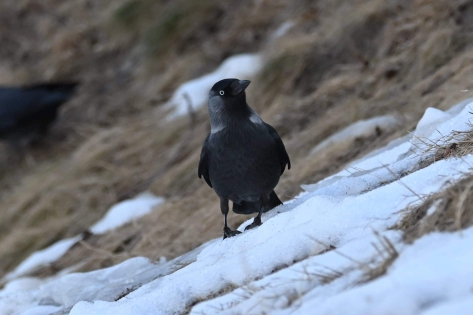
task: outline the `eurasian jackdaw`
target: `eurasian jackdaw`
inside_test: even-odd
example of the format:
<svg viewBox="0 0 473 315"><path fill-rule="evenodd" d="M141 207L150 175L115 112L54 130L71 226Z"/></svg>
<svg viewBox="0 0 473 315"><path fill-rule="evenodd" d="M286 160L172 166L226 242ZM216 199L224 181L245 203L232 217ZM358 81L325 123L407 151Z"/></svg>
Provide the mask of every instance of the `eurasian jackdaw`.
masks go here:
<svg viewBox="0 0 473 315"><path fill-rule="evenodd" d="M55 84L40 84L23 87L0 87L0 138L7 140L13 144L19 140L23 140L27 138L40 136L46 133L51 124L56 118L58 108L72 96L78 84L76 83L59 83Z"/></svg>
<svg viewBox="0 0 473 315"><path fill-rule="evenodd" d="M251 107L247 104L245 90L251 82L247 80L225 79L216 83L210 91L208 104L211 127L211 132L206 138L202 148L198 170L199 179L203 176L208 185L213 188L219 197L221 211L224 216L224 239L240 233L232 230L227 226L227 215L229 211L229 200L233 201L233 211L238 214L245 214L258 213L253 222L245 230L262 225L261 218L262 213L274 208L282 203L274 191L286 166L291 167L290 160L283 143L276 130L270 125L265 123Z"/></svg>

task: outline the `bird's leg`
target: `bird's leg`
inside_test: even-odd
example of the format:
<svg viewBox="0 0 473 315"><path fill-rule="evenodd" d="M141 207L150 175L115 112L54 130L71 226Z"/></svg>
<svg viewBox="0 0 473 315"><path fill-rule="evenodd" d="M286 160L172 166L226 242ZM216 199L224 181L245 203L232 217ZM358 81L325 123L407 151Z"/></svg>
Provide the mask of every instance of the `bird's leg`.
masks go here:
<svg viewBox="0 0 473 315"><path fill-rule="evenodd" d="M261 204L258 215L255 217L253 222L244 229L247 230L252 229L263 224L261 218L264 207L267 203L269 201L269 197L265 195L261 195L260 199L261 203Z"/></svg>
<svg viewBox="0 0 473 315"><path fill-rule="evenodd" d="M254 220L250 225L246 226L245 231L251 229L252 229L258 226L262 225L261 217L262 213L262 207L261 207L258 214L254 219Z"/></svg>
<svg viewBox="0 0 473 315"><path fill-rule="evenodd" d="M235 236L236 235L241 233L240 231L236 230L234 231L229 228L227 224L227 216L229 211L228 200L227 198L220 197L220 203L221 211L224 216L224 220L223 239Z"/></svg>

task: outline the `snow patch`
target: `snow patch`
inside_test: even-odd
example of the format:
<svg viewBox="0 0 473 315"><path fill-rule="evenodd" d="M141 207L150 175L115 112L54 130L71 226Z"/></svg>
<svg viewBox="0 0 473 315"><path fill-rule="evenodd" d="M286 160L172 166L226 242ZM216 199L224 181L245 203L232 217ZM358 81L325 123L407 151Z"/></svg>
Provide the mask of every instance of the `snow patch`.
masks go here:
<svg viewBox="0 0 473 315"><path fill-rule="evenodd" d="M240 54L228 58L213 72L182 84L175 92L166 105L175 108L170 117L171 119L188 113L188 101L186 97L189 99L194 110L206 104L208 100L208 95L211 88L215 83L223 79L229 78L248 79L257 74L261 69L263 65L263 57L259 54Z"/></svg>
<svg viewBox="0 0 473 315"><path fill-rule="evenodd" d="M269 40L269 42L272 42L280 38L289 32L296 24L294 21L287 21L283 23L270 35Z"/></svg>
<svg viewBox="0 0 473 315"><path fill-rule="evenodd" d="M34 253L10 273L5 276L5 280L9 280L17 278L21 276L29 273L41 267L46 266L56 261L60 258L75 244L82 239L82 236L77 236L72 238L66 239L59 241L52 245L42 250L38 251Z"/></svg>
<svg viewBox="0 0 473 315"><path fill-rule="evenodd" d="M145 215L151 212L153 208L164 202L164 198L156 196L150 193L143 193L132 199L123 201L111 207L104 217L90 228L90 231L94 234L103 234Z"/></svg>
<svg viewBox="0 0 473 315"><path fill-rule="evenodd" d="M435 131L439 124L451 119L453 115L434 108L427 108L423 116L417 125L412 141L413 146L418 147L423 147L424 139L429 137Z"/></svg>
<svg viewBox="0 0 473 315"><path fill-rule="evenodd" d="M311 152L311 154L316 154L324 151L333 146L338 146L347 143L351 143L358 138L366 138L371 136L375 136L378 132L389 132L396 128L400 123L399 119L392 116L379 116L366 120L362 120L354 123L324 140L315 147Z"/></svg>
<svg viewBox="0 0 473 315"><path fill-rule="evenodd" d="M412 146L410 150L410 154L416 153L419 154L426 150L431 144L444 145L445 139L452 131L468 131L471 127L469 126L471 114L473 107L473 102L462 102L446 112L443 112L437 109L431 108L427 109L418 124L412 140Z"/></svg>

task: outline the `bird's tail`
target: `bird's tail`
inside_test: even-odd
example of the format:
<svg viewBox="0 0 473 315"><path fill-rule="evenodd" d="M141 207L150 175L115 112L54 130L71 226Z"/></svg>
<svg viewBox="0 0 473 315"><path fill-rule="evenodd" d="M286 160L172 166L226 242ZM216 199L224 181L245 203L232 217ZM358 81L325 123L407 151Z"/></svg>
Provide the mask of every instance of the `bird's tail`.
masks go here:
<svg viewBox="0 0 473 315"><path fill-rule="evenodd" d="M243 201L239 204L233 203L233 211L238 214L247 214L258 213L261 206L261 202L260 201L252 202ZM264 207L262 212L266 212L278 206L283 204L273 190L270 194L269 197L269 201Z"/></svg>

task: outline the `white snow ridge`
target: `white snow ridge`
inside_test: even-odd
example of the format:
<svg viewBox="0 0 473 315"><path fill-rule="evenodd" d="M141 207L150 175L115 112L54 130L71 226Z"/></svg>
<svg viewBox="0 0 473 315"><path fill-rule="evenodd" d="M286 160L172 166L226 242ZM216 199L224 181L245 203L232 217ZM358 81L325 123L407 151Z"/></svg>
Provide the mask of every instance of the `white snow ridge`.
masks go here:
<svg viewBox="0 0 473 315"><path fill-rule="evenodd" d="M412 153L413 148L409 137L404 137L351 164L349 168L318 183L304 186L306 193L263 215L264 225L232 238L212 240L187 254L170 261L154 264L146 258L136 257L112 267L85 273L73 273L42 280L30 279L10 284L0 292L0 314L70 314L74 315L183 314L295 314L370 315L413 314L430 315L471 314L473 307L473 228L454 233L429 233L410 244L403 243L401 232L390 229L401 219L404 210L422 203L421 197L441 191L465 177L473 175L473 155L444 159L420 168L420 162L427 157ZM468 130L473 102L463 104L446 113L428 109L419 126L419 134L432 141L439 141L441 134L446 135L453 131ZM370 281L366 281L366 270L380 265L386 258L380 252L381 240L388 240L397 256L384 274ZM367 131L365 122L353 130ZM428 211L429 215L436 211L435 203ZM250 220L238 228L243 230Z"/></svg>

